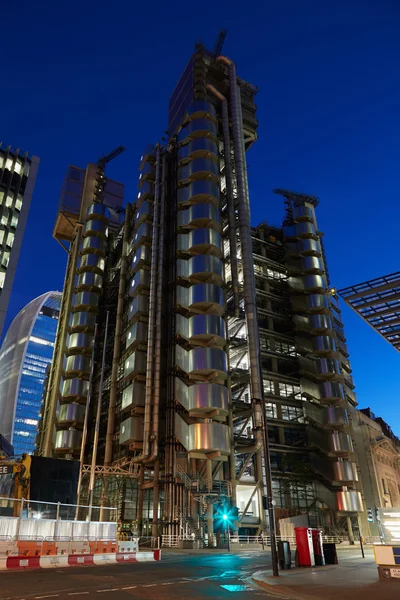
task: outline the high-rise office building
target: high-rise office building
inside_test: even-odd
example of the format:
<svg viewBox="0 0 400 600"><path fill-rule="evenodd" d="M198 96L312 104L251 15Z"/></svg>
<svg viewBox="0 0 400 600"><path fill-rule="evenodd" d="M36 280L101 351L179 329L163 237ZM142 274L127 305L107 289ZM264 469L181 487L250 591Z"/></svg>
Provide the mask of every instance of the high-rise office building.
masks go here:
<svg viewBox="0 0 400 600"><path fill-rule="evenodd" d="M33 191L39 163L38 158L18 149L13 149L9 146L6 147L0 143L0 337L3 328L13 283Z"/></svg>
<svg viewBox="0 0 400 600"><path fill-rule="evenodd" d="M245 151L258 139L254 86L237 77L235 66L228 58L213 55L198 45L169 101L168 142L148 147L141 156L137 198L127 206L123 226L110 228L110 211L92 189L91 200L74 231L70 263L74 267L64 291L70 335L58 347L52 369L60 377L49 381L40 453L78 458L84 443L87 462L94 452L105 483L98 497L121 507L121 520L136 521L141 531L170 534L189 531L199 536L222 528L217 506L231 507L232 525L242 533L255 533L268 527L265 505L274 500L277 519L308 513L310 523L335 532L343 526L351 532L363 507L348 414L354 409L355 400L339 305L330 284L315 212L317 198L280 190L287 204L284 227L251 226ZM271 466L264 450L265 414L267 418ZM94 434L98 400L100 404L98 449ZM90 400L89 428L84 429L84 408ZM267 478L272 473L272 497L267 498ZM114 480L112 474L126 473L125 479ZM99 166L96 179L105 177Z"/></svg>
<svg viewBox="0 0 400 600"><path fill-rule="evenodd" d="M0 432L13 444L15 454L30 453L34 451L42 399L43 387L47 368L52 360L62 294L58 292L48 292L31 301L28 305L24 307L11 323L0 350Z"/></svg>

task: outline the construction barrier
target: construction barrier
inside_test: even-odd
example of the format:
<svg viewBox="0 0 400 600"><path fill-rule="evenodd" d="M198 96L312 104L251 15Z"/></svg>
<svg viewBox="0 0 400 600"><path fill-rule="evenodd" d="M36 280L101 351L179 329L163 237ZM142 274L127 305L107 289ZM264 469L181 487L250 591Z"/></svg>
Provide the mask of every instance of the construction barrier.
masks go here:
<svg viewBox="0 0 400 600"><path fill-rule="evenodd" d="M96 554L72 555L46 555L48 556L12 555L0 559L0 570L22 570L44 568L60 568L93 565L97 566L121 563L148 562L152 562L161 560L161 550L155 550L150 552L124 553L117 552Z"/></svg>

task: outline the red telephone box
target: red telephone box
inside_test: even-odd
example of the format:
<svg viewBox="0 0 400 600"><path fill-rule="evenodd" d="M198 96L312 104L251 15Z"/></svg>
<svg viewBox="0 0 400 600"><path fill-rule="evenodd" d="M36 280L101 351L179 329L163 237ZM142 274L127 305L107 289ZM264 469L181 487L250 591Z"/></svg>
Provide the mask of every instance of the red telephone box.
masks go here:
<svg viewBox="0 0 400 600"><path fill-rule="evenodd" d="M297 549L298 563L300 567L304 567L315 566L314 547L313 545L312 530L311 528L303 527L294 527L295 532Z"/></svg>

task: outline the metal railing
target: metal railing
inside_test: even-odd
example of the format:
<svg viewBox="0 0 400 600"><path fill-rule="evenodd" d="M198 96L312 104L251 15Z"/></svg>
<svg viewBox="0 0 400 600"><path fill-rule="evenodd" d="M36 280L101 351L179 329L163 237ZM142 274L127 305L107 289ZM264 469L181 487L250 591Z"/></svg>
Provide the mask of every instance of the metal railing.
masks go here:
<svg viewBox="0 0 400 600"><path fill-rule="evenodd" d="M7 498L0 498L0 518L5 517L14 517L17 515L24 518L58 520L70 520L88 521L89 509L89 505L80 505L38 501L34 500ZM99 521L102 512L102 521L113 522L117 522L117 508L113 507L108 507L92 506L91 522Z"/></svg>
<svg viewBox="0 0 400 600"><path fill-rule="evenodd" d="M270 548L271 544L270 536L262 535L255 536L235 535L231 534L229 537L231 548L254 545ZM197 541L193 536L183 534L181 535L162 535L161 540L161 546L166 547L178 547L180 541ZM338 545L342 544L345 545L349 544L349 538L346 536L336 536L322 535L322 543L334 543ZM366 545L381 544L381 539L377 536L363 538L363 543ZM296 539L293 535L288 537L282 536L276 536L276 541L288 541L292 547L296 547ZM223 536L221 536L221 540L223 541ZM359 541L357 538L355 541Z"/></svg>

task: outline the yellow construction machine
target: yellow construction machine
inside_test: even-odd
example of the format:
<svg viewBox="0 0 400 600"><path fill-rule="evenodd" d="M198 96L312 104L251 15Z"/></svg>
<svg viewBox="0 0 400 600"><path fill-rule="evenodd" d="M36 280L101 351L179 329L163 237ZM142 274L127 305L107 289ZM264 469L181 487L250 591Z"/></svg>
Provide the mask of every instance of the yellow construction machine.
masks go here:
<svg viewBox="0 0 400 600"><path fill-rule="evenodd" d="M29 500L30 498L31 456L27 454L22 454L20 458L8 458L4 455L0 454L0 475L12 474L15 486L14 487L14 499L19 500L24 499ZM14 502L14 516L19 517L21 510L21 502Z"/></svg>

